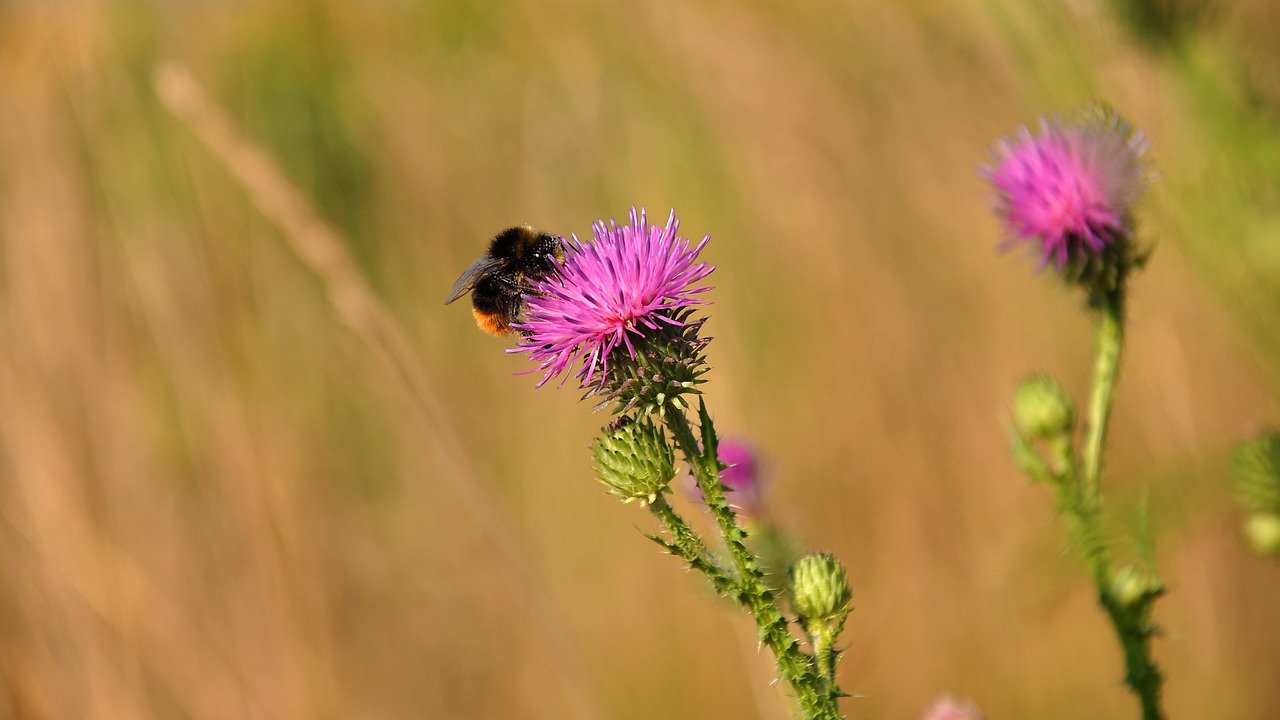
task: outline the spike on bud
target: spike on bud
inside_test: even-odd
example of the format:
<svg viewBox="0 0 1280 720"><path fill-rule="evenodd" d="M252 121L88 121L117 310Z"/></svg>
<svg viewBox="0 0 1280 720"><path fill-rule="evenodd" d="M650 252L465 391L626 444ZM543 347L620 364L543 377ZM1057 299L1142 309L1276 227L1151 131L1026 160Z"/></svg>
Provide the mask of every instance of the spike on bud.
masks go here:
<svg viewBox="0 0 1280 720"><path fill-rule="evenodd" d="M674 452L662 429L647 419L637 421L624 415L606 426L592 447L598 477L611 493L618 495L626 502L637 501L643 506L655 501L660 494L667 491L670 483L676 474Z"/></svg>
<svg viewBox="0 0 1280 720"><path fill-rule="evenodd" d="M849 611L849 605L852 597L845 568L835 556L829 553L811 553L801 558L790 570L791 586L790 601L793 609L800 617L802 622L817 620L842 623Z"/></svg>
<svg viewBox="0 0 1280 720"><path fill-rule="evenodd" d="M1070 396L1055 380L1046 376L1038 376L1022 382L1015 392L1014 405L1015 415L1019 426L1026 435L1034 439L1049 440L1069 435L1075 423L1075 412Z"/></svg>

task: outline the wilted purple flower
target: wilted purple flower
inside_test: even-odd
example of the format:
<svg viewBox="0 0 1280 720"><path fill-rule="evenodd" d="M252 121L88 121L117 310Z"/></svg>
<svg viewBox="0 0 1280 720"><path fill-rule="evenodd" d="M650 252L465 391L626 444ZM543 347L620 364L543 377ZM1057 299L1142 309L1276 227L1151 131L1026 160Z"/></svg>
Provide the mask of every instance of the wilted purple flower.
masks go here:
<svg viewBox="0 0 1280 720"><path fill-rule="evenodd" d="M764 511L764 502L765 490L756 453L753 447L746 442L733 439L722 439L718 445L718 455L720 462L729 467L720 472L721 482L727 492L727 501L745 517L757 517ZM702 494L692 476L688 476L687 481L690 494L696 502L701 502L703 498Z"/></svg>
<svg viewBox="0 0 1280 720"><path fill-rule="evenodd" d="M980 710L969 701L960 701L948 696L944 696L935 701L922 717L922 720L983 720L983 716Z"/></svg>
<svg viewBox="0 0 1280 720"><path fill-rule="evenodd" d="M1113 112L1099 107L1071 121L1041 118L1039 137L1022 127L1015 138L1002 138L993 150L997 164L982 169L998 193L997 213L1005 226L1009 245L1026 242L1037 243L1042 267L1052 259L1060 271L1068 261L1086 253L1100 255L1106 246L1129 234L1129 208L1146 186L1149 177L1143 158L1149 144L1146 137Z"/></svg>
<svg viewBox="0 0 1280 720"><path fill-rule="evenodd" d="M526 352L544 374L538 386L569 371L574 362L581 362L575 376L586 387L597 377L602 385L614 350L624 345L630 358L635 359L637 342L649 333L686 324L676 316L681 308L710 303L696 296L711 288L699 284L715 267L696 261L709 236L695 246L677 234L679 225L673 210L665 226L650 226L643 210L631 209L629 225L600 221L593 225L594 241L586 244L573 237L559 272L533 284L524 321L514 326L526 336L512 352Z"/></svg>

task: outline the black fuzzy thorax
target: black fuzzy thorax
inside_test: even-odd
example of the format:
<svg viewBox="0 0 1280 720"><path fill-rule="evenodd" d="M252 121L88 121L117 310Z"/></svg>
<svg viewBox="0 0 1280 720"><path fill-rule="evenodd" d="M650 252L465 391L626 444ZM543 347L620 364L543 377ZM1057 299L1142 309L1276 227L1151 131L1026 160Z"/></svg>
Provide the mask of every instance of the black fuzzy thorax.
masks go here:
<svg viewBox="0 0 1280 720"><path fill-rule="evenodd" d="M473 296L473 305L480 312L497 314L509 322L517 322L524 308L523 295L530 290L526 278L541 278L555 272L558 262L564 257L563 242L559 237L537 232L526 226L516 226L503 231L494 237L489 246L488 255L502 262L500 268L477 283Z"/></svg>

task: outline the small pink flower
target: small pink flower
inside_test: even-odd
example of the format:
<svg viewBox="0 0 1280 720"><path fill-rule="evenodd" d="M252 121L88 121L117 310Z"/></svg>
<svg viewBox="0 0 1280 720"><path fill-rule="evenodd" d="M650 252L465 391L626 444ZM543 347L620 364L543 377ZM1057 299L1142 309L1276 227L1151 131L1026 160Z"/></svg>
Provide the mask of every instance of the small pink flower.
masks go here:
<svg viewBox="0 0 1280 720"><path fill-rule="evenodd" d="M758 517L764 512L765 490L755 449L748 442L731 439L721 440L718 446L718 455L720 462L729 466L720 473L721 482L726 491L726 498L742 517L749 518ZM691 497L699 503L703 500L702 494L693 478L689 476L686 481Z"/></svg>
<svg viewBox="0 0 1280 720"><path fill-rule="evenodd" d="M924 713L921 720L984 720L981 712L975 705L968 701L960 701L948 696L942 696Z"/></svg>
<svg viewBox="0 0 1280 720"><path fill-rule="evenodd" d="M1042 267L1052 259L1058 269L1085 253L1099 255L1110 244L1131 232L1129 210L1150 180L1143 158L1149 144L1146 137L1113 112L1098 108L1072 121L1041 119L1039 136L1035 136L1024 126L1014 138L1004 138L994 147L995 165L982 168L998 194L996 213L1003 222L1008 239L1004 246L1030 242L1038 245Z"/></svg>
<svg viewBox="0 0 1280 720"><path fill-rule="evenodd" d="M514 326L525 335L513 352L525 352L544 374L538 385L569 372L573 364L580 363L574 376L585 386L604 382L612 353L622 348L634 359L636 342L665 327L685 325L676 317L680 309L710 303L698 296L711 288L700 284L715 268L696 259L710 236L695 245L678 235L679 223L673 211L664 226L648 225L644 211L632 209L628 225L600 221L594 224L594 242L584 243L573 236L560 271L532 285L524 322Z"/></svg>

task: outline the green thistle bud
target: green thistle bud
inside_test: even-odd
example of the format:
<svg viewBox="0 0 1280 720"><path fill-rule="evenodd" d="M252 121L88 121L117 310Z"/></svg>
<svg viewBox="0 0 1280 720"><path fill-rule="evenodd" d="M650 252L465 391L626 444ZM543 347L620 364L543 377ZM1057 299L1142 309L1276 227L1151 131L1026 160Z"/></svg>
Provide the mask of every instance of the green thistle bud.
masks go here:
<svg viewBox="0 0 1280 720"><path fill-rule="evenodd" d="M1268 513L1255 513L1248 518L1245 525L1245 534L1254 550L1262 556L1280 559L1280 514Z"/></svg>
<svg viewBox="0 0 1280 720"><path fill-rule="evenodd" d="M669 406L681 412L690 406L683 396L701 394L697 387L708 369L703 351L710 339L697 336L706 319L692 319L692 310L686 309L678 312L671 318L683 324L676 326L665 325L657 330L648 331L644 338L634 342L634 357L622 357L610 362L604 389L604 399L597 408L616 401L615 413L622 414L634 411L640 416L656 413L662 417ZM588 396L598 392L593 389Z"/></svg>
<svg viewBox="0 0 1280 720"><path fill-rule="evenodd" d="M643 506L652 502L665 491L676 474L674 452L661 428L646 419L640 421L624 416L609 424L592 445L597 475L612 493L621 496L624 502L638 501Z"/></svg>
<svg viewBox="0 0 1280 720"><path fill-rule="evenodd" d="M1280 514L1280 432L1268 431L1249 441L1238 446L1232 456L1231 465L1233 481L1239 500L1247 509L1255 513Z"/></svg>
<svg viewBox="0 0 1280 720"><path fill-rule="evenodd" d="M1146 578L1134 566L1125 566L1112 577L1110 591L1111 596L1122 608L1131 608L1143 600L1147 593L1149 588Z"/></svg>
<svg viewBox="0 0 1280 720"><path fill-rule="evenodd" d="M838 624L843 622L849 611L851 593L845 568L835 556L829 553L811 553L801 558L790 570L791 588L790 600L792 608L800 616L802 623L811 620L833 621Z"/></svg>
<svg viewBox="0 0 1280 720"><path fill-rule="evenodd" d="M1018 424L1026 435L1034 439L1048 440L1068 435L1074 426L1075 416L1073 404L1068 394L1056 381L1046 376L1038 376L1021 383L1015 392L1015 414Z"/></svg>

